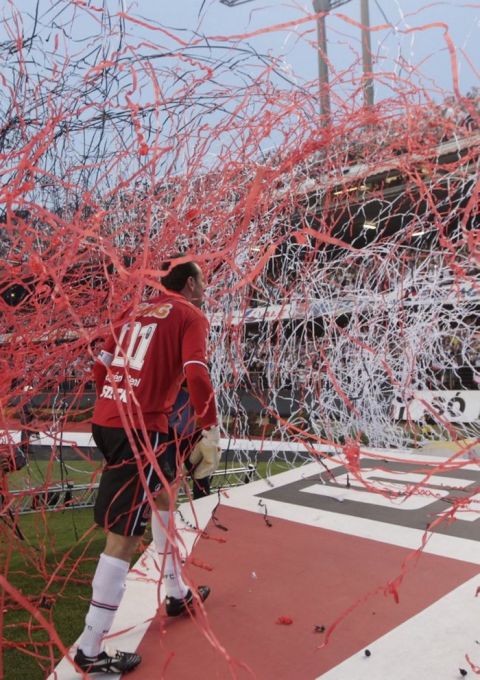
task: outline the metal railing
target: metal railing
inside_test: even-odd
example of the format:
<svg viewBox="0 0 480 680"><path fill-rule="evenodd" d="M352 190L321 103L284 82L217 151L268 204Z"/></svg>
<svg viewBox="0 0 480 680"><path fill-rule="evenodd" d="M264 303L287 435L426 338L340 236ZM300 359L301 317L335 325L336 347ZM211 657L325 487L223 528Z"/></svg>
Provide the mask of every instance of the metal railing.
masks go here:
<svg viewBox="0 0 480 680"><path fill-rule="evenodd" d="M62 484L53 484L45 488L39 487L10 492L9 496L11 501L8 505L9 509L13 515L52 511L71 510L94 507L99 484L77 484L66 483ZM230 467L217 470L211 477L211 490L215 491L225 488L232 488L253 481L257 478L256 468L252 463L245 467ZM186 497L185 490L182 486L179 492L180 497Z"/></svg>

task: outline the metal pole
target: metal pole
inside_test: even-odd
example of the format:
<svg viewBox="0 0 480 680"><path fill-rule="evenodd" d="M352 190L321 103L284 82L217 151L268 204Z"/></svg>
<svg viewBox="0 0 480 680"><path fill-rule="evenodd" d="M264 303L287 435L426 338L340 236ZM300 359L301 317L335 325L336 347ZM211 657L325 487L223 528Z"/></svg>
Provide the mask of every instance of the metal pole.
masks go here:
<svg viewBox="0 0 480 680"><path fill-rule="evenodd" d="M364 93L364 101L366 107L372 107L374 103L374 93L372 59L371 46L370 29L369 7L368 0L361 0L361 13L362 35L362 54Z"/></svg>
<svg viewBox="0 0 480 680"><path fill-rule="evenodd" d="M318 54L319 87L320 103L320 112L323 126L328 126L330 123L330 117L331 111L330 107L329 78L327 55L326 22L326 14L330 9L330 0L313 0L313 7L315 12L320 14L317 20Z"/></svg>

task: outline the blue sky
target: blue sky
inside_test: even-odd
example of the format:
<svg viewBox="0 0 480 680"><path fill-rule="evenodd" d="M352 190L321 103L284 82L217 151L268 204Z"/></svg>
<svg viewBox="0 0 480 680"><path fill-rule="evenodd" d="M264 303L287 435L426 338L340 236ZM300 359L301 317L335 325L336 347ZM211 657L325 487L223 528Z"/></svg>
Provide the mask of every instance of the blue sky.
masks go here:
<svg viewBox="0 0 480 680"><path fill-rule="evenodd" d="M479 83L480 57L480 3L453 0L442 2L430 2L419 0L369 0L372 31L372 50L375 56L377 73L385 72L420 83L432 91L453 91L452 56L444 34L447 27L458 65L459 86L462 94ZM317 78L317 60L313 44L317 37L314 20L281 29L280 24L301 20L313 12L311 1L254 0L239 7L227 8L217 0L136 0L96 0L84 4L94 8L107 8L112 16L123 8L126 13L173 29L173 33L188 41L194 32L209 36L240 36L260 31L260 35L237 39L239 43L246 42L259 51L284 58L285 73L293 74L298 82ZM359 69L360 31L347 20L360 21L360 0L352 1L333 11L327 22L329 55L334 70L348 89L349 76ZM62 7L76 3L39 0L40 18L47 29ZM89 24L84 10L78 10L69 35L76 37L96 29L92 19ZM36 4L33 0L19 0L13 3L22 13L24 28L27 32ZM148 36L158 40L161 36L129 22L127 29L132 39ZM377 84L376 96L388 95L388 90ZM4 5L3 14L9 14L9 7ZM91 11L91 17L99 16L99 12Z"/></svg>
<svg viewBox="0 0 480 680"><path fill-rule="evenodd" d="M458 70L460 91L464 93L479 82L480 64L480 3L468 3L455 0L448 2L424 2L417 0L369 0L371 27L384 27L372 32L372 50L377 59L377 70L393 71L403 78L412 78L415 72L422 75L422 80L428 88L450 91L453 87L452 60L445 34L446 28L455 48ZM227 8L216 0L179 0L158 4L153 1L137 3L138 12L171 27L194 29L207 35L238 35L301 19L312 13L312 2L291 2L256 0L235 8ZM246 40L259 50L285 56L286 61L299 78L314 79L317 73L317 60L312 44L316 38L314 21L296 27L280 28ZM341 73L354 65L360 53L360 31L339 15L360 21L360 0L353 0L332 12L327 23L329 53L334 69ZM430 24L439 24L423 29Z"/></svg>
<svg viewBox="0 0 480 680"><path fill-rule="evenodd" d="M29 76L23 100L29 102L36 81L54 93L57 108L65 103L64 114L75 123L78 115L95 119L103 107L121 116L129 109L128 92L133 92L134 105L149 105L160 92L172 103L164 108L161 96L154 101L155 117L145 123L157 135L155 143L160 146L170 142L175 155L182 132L188 126L191 136L174 171L182 168L193 147L198 153L200 139L206 164L221 154L223 148L246 150L246 135L256 117L272 58L275 62L274 86L286 89L307 84L314 94L318 85L318 61L316 23L310 0L257 0L229 9L216 0L68 0L39 0L35 28L38 38L34 48L22 50ZM430 2L426 0L370 0L376 102L388 99L388 111L402 106L401 89L412 99L425 90L430 98L439 103L453 92L455 78L462 96L479 83L480 47L480 3L460 1ZM361 67L360 0L353 0L330 14L327 21L328 51L332 67L330 76L332 108L352 114L362 106ZM33 29L37 0L14 0L0 7L0 42L22 34L27 39ZM140 148L143 139L124 127L118 127L118 148ZM103 60L115 59L117 49L122 56L113 69L97 70L94 88L86 87L86 73ZM0 70L14 83L17 55L12 56L4 49L0 54ZM280 143L281 133L277 124L273 133L257 133L265 153ZM288 111L292 95L287 91L277 108L287 112L283 123L294 129L297 109L291 107L292 117ZM263 77L258 98L256 88L245 106L241 97L257 75ZM316 120L318 102L310 96L307 115ZM233 131L237 105L243 107L238 132ZM213 75L202 84L203 67L213 66ZM90 144L91 138L78 140L72 147L82 149ZM69 71L59 89L56 83L67 63ZM273 111L277 102L270 93L264 96ZM222 132L215 131L217 142L212 142L212 129L223 125ZM86 113L76 111L82 107L85 89ZM15 84L11 92L22 97ZM184 50L181 41L192 48ZM57 70L50 80L52 67Z"/></svg>

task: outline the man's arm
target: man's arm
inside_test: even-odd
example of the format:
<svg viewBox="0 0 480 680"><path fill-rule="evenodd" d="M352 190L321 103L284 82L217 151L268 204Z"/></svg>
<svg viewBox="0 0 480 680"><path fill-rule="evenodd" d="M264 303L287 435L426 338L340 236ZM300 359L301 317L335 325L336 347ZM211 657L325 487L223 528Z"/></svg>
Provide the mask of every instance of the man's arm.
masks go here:
<svg viewBox="0 0 480 680"><path fill-rule="evenodd" d="M182 338L182 359L183 367L191 402L200 428L207 428L217 425L217 419L215 398L208 367L206 345L209 328L207 319L203 316L198 315L189 321Z"/></svg>
<svg viewBox="0 0 480 680"><path fill-rule="evenodd" d="M217 418L215 397L207 365L199 362L193 361L184 363L184 370L191 402L193 406L199 427L205 429L217 425Z"/></svg>
<svg viewBox="0 0 480 680"><path fill-rule="evenodd" d="M104 348L100 352L95 361L93 368L93 373L95 382L97 398L100 395L107 372L108 367L111 363L113 359L113 353L115 344L113 338L109 338L105 344Z"/></svg>

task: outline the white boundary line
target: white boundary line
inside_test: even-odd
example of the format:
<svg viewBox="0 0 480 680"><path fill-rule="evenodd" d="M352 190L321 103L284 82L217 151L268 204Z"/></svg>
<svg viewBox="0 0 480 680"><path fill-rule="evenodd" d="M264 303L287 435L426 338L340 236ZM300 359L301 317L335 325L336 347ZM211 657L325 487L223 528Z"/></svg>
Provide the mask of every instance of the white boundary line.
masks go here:
<svg viewBox="0 0 480 680"><path fill-rule="evenodd" d="M368 646L371 656L367 657L363 649L318 678L322 680L443 680L461 679L459 668L467 669L468 677L472 677L472 672L465 657L467 653L474 664L480 665L479 626L480 601L475 598L476 589L480 584L480 574L466 582L415 616L378 639Z"/></svg>
<svg viewBox="0 0 480 680"><path fill-rule="evenodd" d="M312 444L307 446L300 442L279 441L255 439L232 439L225 437L220 440L222 450L267 452L278 451L302 452L307 454L312 450L321 453L330 453L336 456L343 456L342 445L336 445ZM431 461L433 459L443 460L459 453L459 445L454 442L433 442L432 446L428 446L424 449L391 449L360 446L360 456L387 456L391 458L401 458ZM59 434L40 433L32 439L32 444L46 446L73 445L96 448L91 432L66 431ZM21 430L7 430L1 437L19 444L21 437ZM477 444L473 449L471 455L478 455L479 445ZM460 454L459 459L467 458L469 454Z"/></svg>
<svg viewBox="0 0 480 680"><path fill-rule="evenodd" d="M302 506L270 499L262 499L265 505L270 518L278 518L318 527L346 534L386 543L413 550L420 547L424 532L416 529L353 516L348 514L328 512L324 510ZM259 499L256 494L263 493L303 478L307 478L323 470L319 464L313 463L274 476L267 481L263 480L229 490L222 503L228 506L246 510L263 515L266 509L259 505ZM426 553L480 564L480 542L442 534L432 533L424 549ZM348 501L349 489L344 489L344 500ZM478 469L473 465L468 465L461 469ZM217 513L221 516L221 505Z"/></svg>

